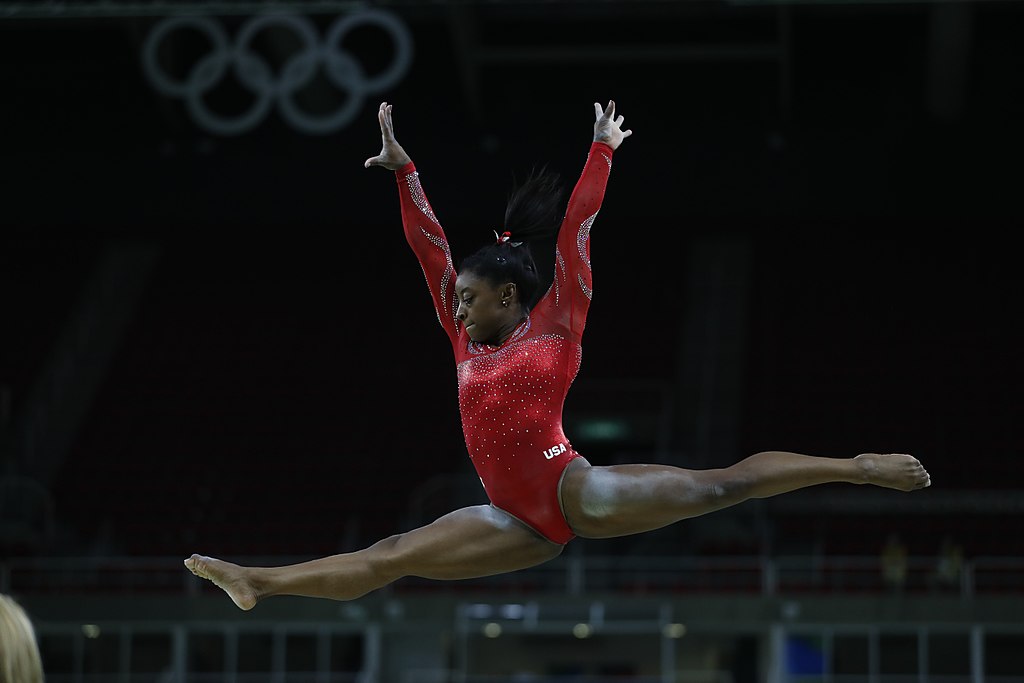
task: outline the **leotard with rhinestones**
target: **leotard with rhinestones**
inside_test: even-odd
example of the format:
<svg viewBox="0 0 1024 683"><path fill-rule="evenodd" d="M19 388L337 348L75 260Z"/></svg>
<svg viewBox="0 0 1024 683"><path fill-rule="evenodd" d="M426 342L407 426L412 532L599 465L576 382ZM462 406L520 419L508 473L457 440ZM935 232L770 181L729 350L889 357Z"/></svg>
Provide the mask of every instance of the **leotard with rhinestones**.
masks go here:
<svg viewBox="0 0 1024 683"><path fill-rule="evenodd" d="M579 456L562 429L562 411L567 392L580 367L582 334L592 295L589 235L602 202L611 168L613 149L605 143L594 142L569 200L556 242L554 279L549 289L505 342L497 347L471 341L457 317L456 273L447 239L425 193L413 161L396 170L404 231L426 277L439 322L452 343L457 371L459 407L467 450L490 502L528 525L554 543L565 544L575 536L565 519L557 496L560 476L570 461Z"/></svg>

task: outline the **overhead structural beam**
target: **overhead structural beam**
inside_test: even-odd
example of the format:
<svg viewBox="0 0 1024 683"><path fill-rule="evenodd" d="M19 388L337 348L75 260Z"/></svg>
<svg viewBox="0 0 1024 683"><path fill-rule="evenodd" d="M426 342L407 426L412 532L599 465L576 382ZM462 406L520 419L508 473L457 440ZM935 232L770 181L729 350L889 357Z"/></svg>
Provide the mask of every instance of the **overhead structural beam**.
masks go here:
<svg viewBox="0 0 1024 683"><path fill-rule="evenodd" d="M504 3L475 3L453 2L447 5L447 16L464 92L470 110L478 123L483 121L482 71L489 66L511 65L518 66L561 65L672 63L741 63L774 62L779 65L779 109L784 119L790 113L792 92L792 71L790 47L792 32L790 13L785 7L776 8L775 33L766 39L715 43L670 42L618 42L614 44L568 45L558 42L539 45L492 45L483 41L481 28L487 20L479 11L491 5L500 6ZM678 10L678 5L665 1L664 10ZM591 9L618 4L610 3L591 3ZM572 2L553 2L552 5L572 5ZM659 8L659 3L648 3L648 7ZM609 15L608 21L616 20Z"/></svg>
<svg viewBox="0 0 1024 683"><path fill-rule="evenodd" d="M130 18L137 17L185 15L247 15L277 11L303 14L332 13L365 9L367 5L366 1L348 0L300 1L293 2L274 1L260 2L180 2L45 2L14 2L0 4L0 19Z"/></svg>
<svg viewBox="0 0 1024 683"><path fill-rule="evenodd" d="M628 62L656 62L661 63L671 61L697 62L706 61L765 61L781 59L782 51L779 45L772 43L750 43L745 44L696 45L672 44L565 46L492 47L478 52L478 61L483 64L576 63L592 64L596 61L619 63Z"/></svg>

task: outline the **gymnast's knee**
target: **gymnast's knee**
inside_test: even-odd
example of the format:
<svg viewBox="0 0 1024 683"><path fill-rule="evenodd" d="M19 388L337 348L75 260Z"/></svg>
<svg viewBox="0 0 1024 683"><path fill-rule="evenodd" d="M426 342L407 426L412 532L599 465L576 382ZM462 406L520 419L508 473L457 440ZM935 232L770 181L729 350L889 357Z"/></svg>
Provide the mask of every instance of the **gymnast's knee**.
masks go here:
<svg viewBox="0 0 1024 683"><path fill-rule="evenodd" d="M400 544L404 534L398 533L382 539L362 551L366 556L365 560L369 569L373 575L392 581L399 579L406 575L405 560Z"/></svg>
<svg viewBox="0 0 1024 683"><path fill-rule="evenodd" d="M734 467L730 467L719 470L707 470L708 480L702 483L703 492L710 502L728 505L735 504L746 500L750 497L753 490L753 481L746 473Z"/></svg>

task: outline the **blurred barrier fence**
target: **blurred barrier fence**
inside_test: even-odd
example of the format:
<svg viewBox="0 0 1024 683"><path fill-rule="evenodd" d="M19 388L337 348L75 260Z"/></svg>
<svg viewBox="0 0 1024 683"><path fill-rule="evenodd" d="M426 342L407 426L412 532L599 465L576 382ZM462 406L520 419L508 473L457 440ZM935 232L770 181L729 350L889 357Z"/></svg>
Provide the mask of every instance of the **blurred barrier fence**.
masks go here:
<svg viewBox="0 0 1024 683"><path fill-rule="evenodd" d="M438 581L407 577L384 589L395 594L412 593L481 591L573 595L597 592L633 594L656 593L734 593L746 595L883 593L887 592L959 594L966 597L985 594L1024 593L1024 557L977 557L965 560L956 574L941 574L934 558L908 558L899 580L888 580L879 557L854 556L700 557L612 556L563 556L537 567L496 576L456 581ZM189 573L179 557L72 557L64 558L14 558L0 562L0 591L23 595L97 594L193 596L219 590ZM267 557L231 558L242 564L269 566L305 561L308 557Z"/></svg>
<svg viewBox="0 0 1024 683"><path fill-rule="evenodd" d="M897 575L886 573L880 557L853 556L703 557L599 556L563 556L541 566L503 575L463 581L400 580L364 601L281 600L251 612L238 612L216 587L186 571L180 557L20 558L0 562L0 589L21 598L35 621L49 683L522 683L748 683L1021 683L1024 679L1024 611L1024 557L976 557L964 561L957 576L941 574L935 558L908 558ZM229 559L259 566L288 564L308 558L278 556Z"/></svg>

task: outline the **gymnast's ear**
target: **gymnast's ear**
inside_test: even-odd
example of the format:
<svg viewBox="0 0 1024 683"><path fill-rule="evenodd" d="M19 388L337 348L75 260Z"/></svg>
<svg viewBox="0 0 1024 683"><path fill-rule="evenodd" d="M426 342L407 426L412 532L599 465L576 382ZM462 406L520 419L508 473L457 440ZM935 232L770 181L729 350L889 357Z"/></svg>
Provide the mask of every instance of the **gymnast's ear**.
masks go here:
<svg viewBox="0 0 1024 683"><path fill-rule="evenodd" d="M518 289L514 282L507 282L499 286L498 291L501 299L511 301L517 300Z"/></svg>

